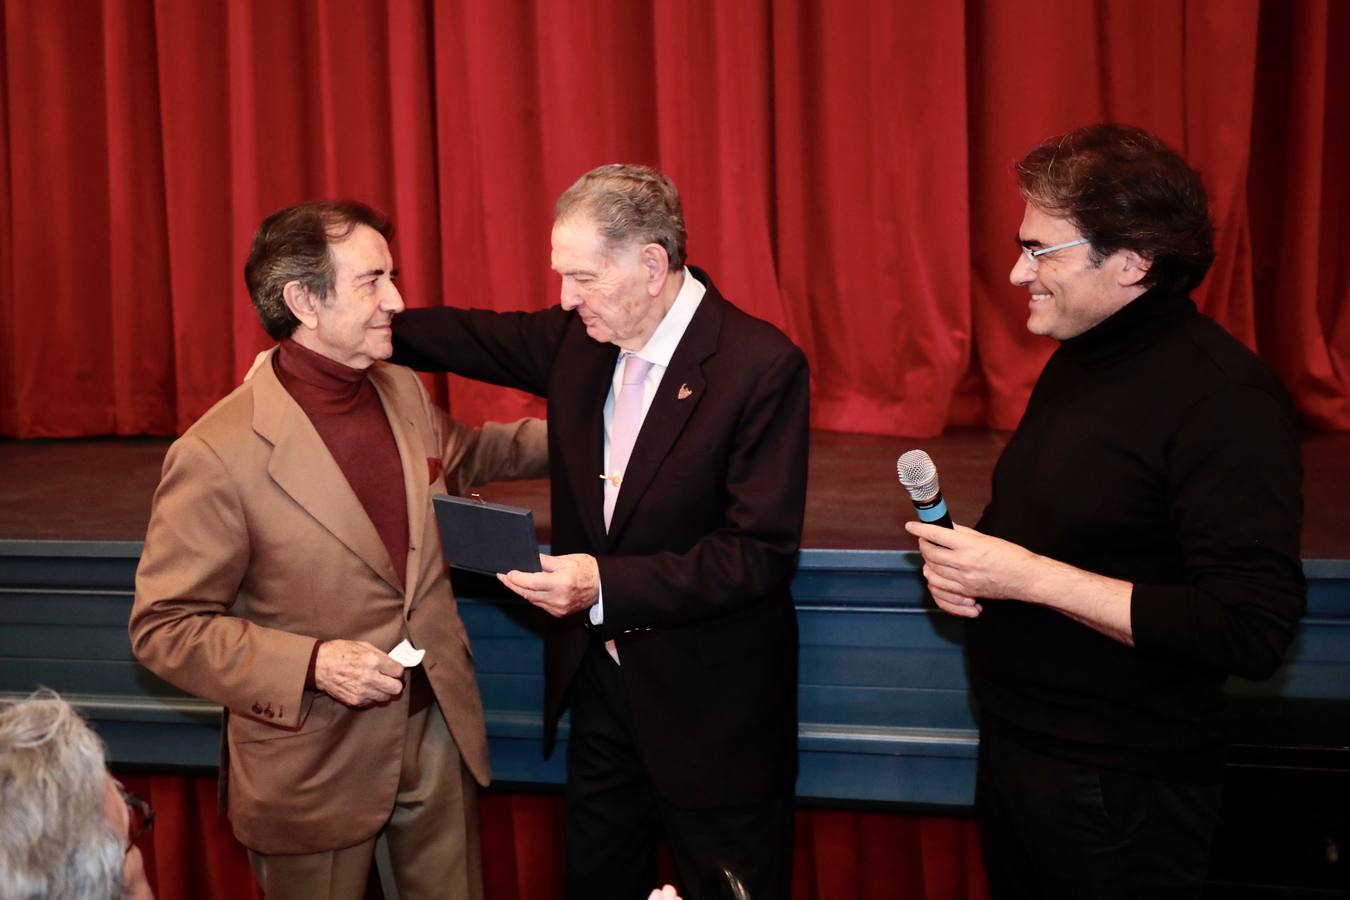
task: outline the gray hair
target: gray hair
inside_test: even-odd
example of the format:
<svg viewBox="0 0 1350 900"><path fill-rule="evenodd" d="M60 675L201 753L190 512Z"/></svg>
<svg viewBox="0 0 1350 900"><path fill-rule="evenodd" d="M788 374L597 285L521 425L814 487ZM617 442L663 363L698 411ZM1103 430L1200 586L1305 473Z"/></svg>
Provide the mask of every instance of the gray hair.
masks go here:
<svg viewBox="0 0 1350 900"><path fill-rule="evenodd" d="M106 773L102 743L77 713L53 691L42 689L23 701L0 708L0 895L10 900L120 900L125 894L122 874L125 846L104 814L104 781Z"/></svg>
<svg viewBox="0 0 1350 900"><path fill-rule="evenodd" d="M679 269L685 265L687 237L681 203L675 186L668 176L647 166L627 164L610 164L593 169L582 176L560 196L555 206L555 223L573 217L583 217L592 222L611 249L633 243L660 245L666 251L671 269Z"/></svg>

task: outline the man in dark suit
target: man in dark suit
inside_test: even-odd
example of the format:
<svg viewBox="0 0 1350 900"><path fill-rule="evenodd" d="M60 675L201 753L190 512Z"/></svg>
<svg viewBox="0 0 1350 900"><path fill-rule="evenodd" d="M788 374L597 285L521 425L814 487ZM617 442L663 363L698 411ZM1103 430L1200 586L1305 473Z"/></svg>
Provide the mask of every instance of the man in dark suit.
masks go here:
<svg viewBox="0 0 1350 900"><path fill-rule="evenodd" d="M641 166L611 165L588 172L558 199L552 236L552 265L562 279L561 305L531 314L445 308L408 311L395 320L395 358L416 368L445 370L547 397L554 555L542 557L543 572L499 575L506 586L552 615L546 643L545 744L551 748L559 714L571 704L567 799L567 884L571 898L643 898L654 881L655 839L664 829L690 899L711 896L711 884L739 881L756 900L789 897L796 748L797 626L789 589L804 511L808 434L808 369L801 351L775 328L732 307L704 272L684 266L686 237L678 194L666 175Z"/></svg>

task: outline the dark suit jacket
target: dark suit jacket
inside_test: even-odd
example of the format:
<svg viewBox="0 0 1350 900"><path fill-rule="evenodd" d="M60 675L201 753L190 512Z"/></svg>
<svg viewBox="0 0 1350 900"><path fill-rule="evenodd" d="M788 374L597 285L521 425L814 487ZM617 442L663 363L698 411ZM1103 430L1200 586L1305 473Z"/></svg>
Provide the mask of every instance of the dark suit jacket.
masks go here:
<svg viewBox="0 0 1350 900"><path fill-rule="evenodd" d="M590 639L616 639L641 753L653 783L666 798L682 806L705 807L750 803L791 785L796 773L797 627L789 586L799 545L805 499L808 441L808 369L802 352L776 329L727 303L702 271L691 270L708 288L657 390L630 459L608 534L603 523L603 410L617 358L617 347L590 339L577 315L556 307L532 314L444 308L407 311L395 320L395 359L416 368L445 370L547 397L554 554L584 552L598 557L606 623L591 630L585 613L549 622L546 644L545 745L551 749L559 714Z"/></svg>

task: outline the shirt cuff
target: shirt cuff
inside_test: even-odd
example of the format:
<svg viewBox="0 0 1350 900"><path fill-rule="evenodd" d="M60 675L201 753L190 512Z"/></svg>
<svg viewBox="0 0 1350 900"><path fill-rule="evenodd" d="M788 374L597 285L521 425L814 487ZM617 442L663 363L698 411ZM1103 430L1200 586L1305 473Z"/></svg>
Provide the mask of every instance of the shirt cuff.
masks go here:
<svg viewBox="0 0 1350 900"><path fill-rule="evenodd" d="M603 585L599 585L597 589L598 595L597 601L589 609L589 621L592 626L599 626L604 624L603 595Z"/></svg>
<svg viewBox="0 0 1350 900"><path fill-rule="evenodd" d="M315 681L316 668L318 651L322 641L316 640L312 650L307 669L305 680L305 688L313 690L317 689Z"/></svg>

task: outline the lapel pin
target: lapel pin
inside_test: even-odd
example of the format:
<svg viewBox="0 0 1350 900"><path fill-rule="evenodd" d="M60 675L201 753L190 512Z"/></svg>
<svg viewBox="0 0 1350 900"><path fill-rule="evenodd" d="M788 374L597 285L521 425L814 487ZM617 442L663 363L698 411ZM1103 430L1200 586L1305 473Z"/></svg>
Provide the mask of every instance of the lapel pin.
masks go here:
<svg viewBox="0 0 1350 900"><path fill-rule="evenodd" d="M677 393L677 400L684 400L692 396L693 392L686 383L682 383Z"/></svg>

